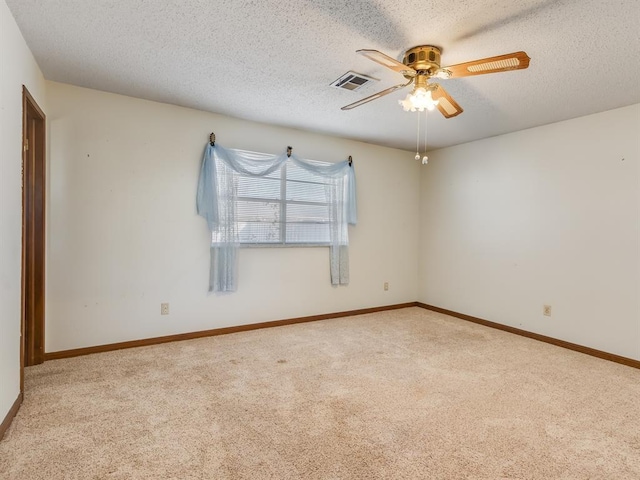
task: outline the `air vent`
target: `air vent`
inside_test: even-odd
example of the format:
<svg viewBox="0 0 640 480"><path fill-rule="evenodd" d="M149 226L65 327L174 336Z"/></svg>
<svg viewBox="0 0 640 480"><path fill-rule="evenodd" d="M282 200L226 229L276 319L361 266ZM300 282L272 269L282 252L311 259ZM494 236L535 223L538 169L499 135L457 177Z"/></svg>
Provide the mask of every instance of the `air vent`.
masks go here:
<svg viewBox="0 0 640 480"><path fill-rule="evenodd" d="M373 81L377 81L378 80L352 71L349 71L330 84L330 86L337 88L354 91L359 89Z"/></svg>

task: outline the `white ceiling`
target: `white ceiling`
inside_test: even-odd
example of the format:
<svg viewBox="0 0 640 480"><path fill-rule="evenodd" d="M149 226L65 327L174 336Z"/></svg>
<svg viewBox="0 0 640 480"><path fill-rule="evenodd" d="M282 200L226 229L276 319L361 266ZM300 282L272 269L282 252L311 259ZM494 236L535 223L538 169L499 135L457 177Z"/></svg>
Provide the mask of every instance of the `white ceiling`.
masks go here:
<svg viewBox="0 0 640 480"><path fill-rule="evenodd" d="M358 49L377 49L401 61L405 50L415 45L430 44L443 47L442 66L523 50L531 57L530 68L523 70L440 81L465 111L457 117L447 120L436 111L428 115L429 150L633 104L640 102L640 3L636 0L474 0L190 0L163 2L146 0L6 0L46 79L234 116L241 118L324 133L409 150L415 150L417 113L405 113L397 103L408 91L399 91L350 111L341 111L339 107L404 81L404 77L354 53ZM380 79L358 93L328 87L331 82L350 69Z"/></svg>

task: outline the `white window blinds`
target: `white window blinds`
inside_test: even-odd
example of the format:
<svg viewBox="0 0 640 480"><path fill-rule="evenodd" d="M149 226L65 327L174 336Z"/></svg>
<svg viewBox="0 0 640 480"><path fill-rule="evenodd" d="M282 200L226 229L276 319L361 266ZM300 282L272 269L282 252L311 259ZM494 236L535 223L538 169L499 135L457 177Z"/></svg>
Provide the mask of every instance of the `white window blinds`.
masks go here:
<svg viewBox="0 0 640 480"><path fill-rule="evenodd" d="M327 188L331 188L330 180L291 163L285 165L280 169L264 177L242 174L238 175L237 196L237 213L239 241L241 245L328 245L330 241L329 221L330 217ZM330 164L310 160L311 164L321 166Z"/></svg>

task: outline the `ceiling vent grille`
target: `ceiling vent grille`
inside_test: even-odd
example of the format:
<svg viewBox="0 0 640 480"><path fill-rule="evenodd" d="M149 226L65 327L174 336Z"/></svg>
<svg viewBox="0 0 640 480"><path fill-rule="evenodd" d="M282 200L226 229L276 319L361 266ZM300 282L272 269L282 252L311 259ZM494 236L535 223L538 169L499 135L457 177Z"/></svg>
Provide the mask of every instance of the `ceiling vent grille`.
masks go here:
<svg viewBox="0 0 640 480"><path fill-rule="evenodd" d="M377 81L377 79L351 71L349 71L330 84L330 86L337 88L354 91L358 90L373 81Z"/></svg>

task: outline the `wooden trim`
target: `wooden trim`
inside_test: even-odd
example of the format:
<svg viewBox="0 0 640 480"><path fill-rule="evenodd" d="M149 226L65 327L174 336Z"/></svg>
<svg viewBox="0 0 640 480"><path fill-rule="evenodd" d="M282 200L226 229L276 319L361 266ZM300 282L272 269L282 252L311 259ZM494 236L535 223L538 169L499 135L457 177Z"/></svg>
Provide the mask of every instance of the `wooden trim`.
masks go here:
<svg viewBox="0 0 640 480"><path fill-rule="evenodd" d="M418 307L448 315L488 327L497 329L554 345L635 368L640 369L640 361L561 340L509 326L419 302L407 302L407 303L376 307L302 317L221 328L209 330L185 333L96 346L45 353L45 361L67 358L91 354L165 343L241 332L254 330L344 317L412 307Z"/></svg>
<svg viewBox="0 0 640 480"><path fill-rule="evenodd" d="M33 97L28 90L24 84L23 86L23 93L24 95L29 101L37 113L39 117L41 117L43 120L47 118L45 114Z"/></svg>
<svg viewBox="0 0 640 480"><path fill-rule="evenodd" d="M24 393L20 392L16 400L6 415L4 419L0 425L0 441L4 436L5 432L7 431L18 411L22 403L23 399L23 394Z"/></svg>
<svg viewBox="0 0 640 480"><path fill-rule="evenodd" d="M417 306L417 302L409 302L407 303L376 307L302 317L221 328L209 330L185 333L102 345L45 353L45 361L67 358L90 354L165 343L241 332L260 329L310 322L342 317L359 315Z"/></svg>
<svg viewBox="0 0 640 480"><path fill-rule="evenodd" d="M420 302L416 302L416 306L429 310L441 313L478 324L526 337L568 349L635 368L640 369L640 361L569 342L505 325L493 322L442 308L426 304Z"/></svg>
<svg viewBox="0 0 640 480"><path fill-rule="evenodd" d="M22 90L22 139L23 195L22 248L21 311L20 368L20 392L24 391L24 366L38 364L44 362L45 272L46 173L46 116L24 84ZM28 138L30 143L28 151L24 147Z"/></svg>

